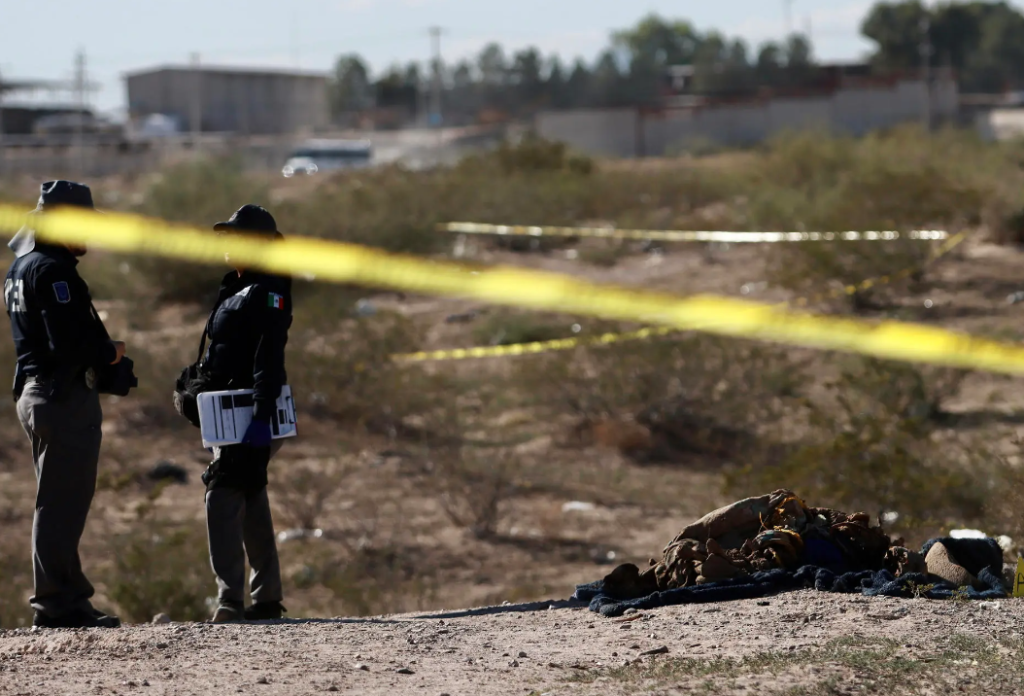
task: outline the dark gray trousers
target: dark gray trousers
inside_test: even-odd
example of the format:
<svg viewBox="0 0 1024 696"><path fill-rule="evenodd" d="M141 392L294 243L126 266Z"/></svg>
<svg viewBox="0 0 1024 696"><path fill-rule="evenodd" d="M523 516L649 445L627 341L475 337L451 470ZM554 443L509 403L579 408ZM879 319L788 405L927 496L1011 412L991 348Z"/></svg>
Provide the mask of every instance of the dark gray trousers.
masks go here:
<svg viewBox="0 0 1024 696"><path fill-rule="evenodd" d="M271 510L266 487L250 490L219 485L206 492L206 507L209 548L212 568L217 579L219 602L244 603L246 556L252 569L250 585L252 602L280 602L283 597L281 574ZM271 456L281 447L279 441L274 443ZM215 457L220 457L220 452L215 450Z"/></svg>
<svg viewBox="0 0 1024 696"><path fill-rule="evenodd" d="M58 617L76 609L90 610L94 589L83 573L78 549L95 491L101 439L102 412L98 392L85 386L84 380L77 380L65 387L59 400L49 397L49 383L29 381L17 403L19 419L31 443L37 481L37 491L33 530L34 594L29 601L33 608L51 617Z"/></svg>

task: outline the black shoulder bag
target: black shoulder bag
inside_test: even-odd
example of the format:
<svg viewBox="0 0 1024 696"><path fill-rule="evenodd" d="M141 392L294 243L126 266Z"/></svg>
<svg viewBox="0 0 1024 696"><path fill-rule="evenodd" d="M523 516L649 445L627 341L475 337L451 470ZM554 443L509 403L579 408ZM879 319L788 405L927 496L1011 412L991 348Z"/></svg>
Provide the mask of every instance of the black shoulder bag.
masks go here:
<svg viewBox="0 0 1024 696"><path fill-rule="evenodd" d="M196 427L200 427L200 422L198 406L198 395L204 392L215 391L224 386L215 384L215 379L203 371L201 363L206 347L207 334L209 326L204 328L196 361L191 365L183 369L176 381L173 398L175 410Z"/></svg>

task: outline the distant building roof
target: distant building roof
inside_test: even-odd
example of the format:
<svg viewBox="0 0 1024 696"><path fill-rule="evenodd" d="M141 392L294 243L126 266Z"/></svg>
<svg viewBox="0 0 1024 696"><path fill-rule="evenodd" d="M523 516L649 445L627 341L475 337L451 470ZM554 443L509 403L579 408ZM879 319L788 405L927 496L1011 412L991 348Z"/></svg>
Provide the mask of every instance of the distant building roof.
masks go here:
<svg viewBox="0 0 1024 696"><path fill-rule="evenodd" d="M164 72L188 72L197 71L209 74L227 74L243 76L280 76L300 78L316 78L325 79L329 75L325 72L297 70L282 68L260 68L252 67L207 65L201 64L197 66L187 65L163 65L124 73L123 77L127 78Z"/></svg>

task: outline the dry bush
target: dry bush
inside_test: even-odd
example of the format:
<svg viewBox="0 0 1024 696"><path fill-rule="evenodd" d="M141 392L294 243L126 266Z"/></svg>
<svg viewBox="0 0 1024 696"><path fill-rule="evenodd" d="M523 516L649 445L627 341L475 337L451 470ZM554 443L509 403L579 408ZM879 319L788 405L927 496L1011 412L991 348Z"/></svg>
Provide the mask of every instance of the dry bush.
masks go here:
<svg viewBox="0 0 1024 696"><path fill-rule="evenodd" d="M445 513L454 525L469 531L478 539L491 538L496 534L507 502L516 492L516 479L522 467L517 454L512 450L504 448L481 448L464 445L456 447L439 447L432 450L430 456L433 483L437 488L439 500Z"/></svg>
<svg viewBox="0 0 1024 696"><path fill-rule="evenodd" d="M0 628L14 628L30 625L33 611L27 603L33 585L31 548L30 544L32 523L32 498L20 499L7 487L0 494L0 525L7 532L0 541ZM9 480L0 485L8 486Z"/></svg>
<svg viewBox="0 0 1024 696"><path fill-rule="evenodd" d="M745 466L728 473L725 486L730 493L745 495L769 488L787 487L818 504L878 514L892 510L900 515L898 529L939 531L946 523L971 524L981 519L988 490L987 481L1000 465L999 459L980 441L943 428L942 402L955 393L961 377L960 373L863 358L848 358L838 377L827 383L827 391L814 399L808 430L784 460L775 466Z"/></svg>
<svg viewBox="0 0 1024 696"><path fill-rule="evenodd" d="M1006 217L1006 211L1019 211L1024 175L1000 147L982 143L970 134L948 131L932 136L911 127L860 139L836 138L810 133L782 137L767 146L754 165L748 185L752 191L746 206L750 225L756 229L804 229L818 231L944 229L953 231L982 224L994 217ZM772 280L782 286L803 292L820 292L905 270L923 271L934 246L904 238L889 242L855 241L774 245L771 251ZM854 296L855 303L887 293L888 287L881 286Z"/></svg>
<svg viewBox="0 0 1024 696"><path fill-rule="evenodd" d="M177 621L201 621L208 617L207 597L216 597L216 584L209 564L205 526L201 521L179 524L158 520L144 520L125 533L115 536L111 541L110 556L115 560L104 578L107 596L117 605L122 619L131 622L149 622L156 613L165 613Z"/></svg>
<svg viewBox="0 0 1024 696"><path fill-rule="evenodd" d="M555 340L574 336L571 321L532 313L524 313L511 310L499 310L490 314L473 326L474 344L479 345L507 345Z"/></svg>
<svg viewBox="0 0 1024 696"><path fill-rule="evenodd" d="M523 364L518 379L555 413L573 414L581 424L591 425L609 420L631 419L664 436L672 449L717 450L713 440L722 435L738 444L743 432L756 435L760 429L777 423L784 415L792 420L801 403L799 399L803 379L801 365L789 355L793 352L774 346L697 334L680 333L654 339L591 347L567 353L540 357L529 365ZM781 428L772 433L774 437L785 436Z"/></svg>
<svg viewBox="0 0 1024 696"><path fill-rule="evenodd" d="M392 359L392 355L419 350L419 334L410 321L396 313L380 312L374 316L346 320L335 326L326 325L313 308L306 308L301 319L297 315L289 352L289 379L302 407L317 417L330 417L367 427L374 431L398 435L404 426L404 419L432 408L438 392L444 389L444 377L429 376L417 365L402 365Z"/></svg>
<svg viewBox="0 0 1024 696"><path fill-rule="evenodd" d="M305 550L302 560L287 577L289 585L314 597L326 594L327 598L319 601L320 607L311 607L319 613L334 616L364 616L417 611L431 606L438 582L433 567L418 548L400 545L381 547L368 546L351 553L338 553L323 545Z"/></svg>
<svg viewBox="0 0 1024 696"><path fill-rule="evenodd" d="M270 489L275 509L280 510L284 523L293 528L303 530L314 530L322 527L325 512L329 501L337 495L353 472L351 468L336 463L318 462L289 463L287 468L278 467L274 469L274 479Z"/></svg>
<svg viewBox="0 0 1024 696"><path fill-rule="evenodd" d="M244 175L240 162L232 159L213 159L189 162L167 169L144 193L141 204L133 212L170 221L192 224L210 230L215 222L225 220L244 203L255 203L271 208L268 189L251 177ZM128 257L123 260L142 283L156 290L161 300L210 303L216 296L219 278L224 272L207 265L154 257Z"/></svg>

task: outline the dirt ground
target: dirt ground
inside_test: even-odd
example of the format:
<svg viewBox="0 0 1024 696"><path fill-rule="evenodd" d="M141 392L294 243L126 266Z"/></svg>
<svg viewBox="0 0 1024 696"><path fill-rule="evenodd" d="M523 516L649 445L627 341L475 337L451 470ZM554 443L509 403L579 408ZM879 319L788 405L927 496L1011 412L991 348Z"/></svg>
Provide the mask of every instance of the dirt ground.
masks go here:
<svg viewBox="0 0 1024 696"><path fill-rule="evenodd" d="M39 696L62 694L310 694L325 693L461 695L518 694L833 694L1024 694L1023 605L1015 602L958 603L837 596L805 591L759 600L668 608L606 620L584 608L553 601L485 609L365 618L292 621L275 625L181 625L136 626L116 631L36 631L25 628L0 634L0 694Z"/></svg>
<svg viewBox="0 0 1024 696"><path fill-rule="evenodd" d="M1024 693L1024 604L1006 600L995 605L859 598L803 592L763 600L663 609L611 621L565 601L576 584L599 579L620 561L645 565L682 526L725 502L719 471L712 467L638 467L618 450L591 445L568 448L554 446L567 424L536 421L528 409L510 408L502 424L522 423L524 438L516 450L540 459L546 476L533 494L517 498L504 510L496 537L476 540L448 520L423 481L388 439L368 437L339 446L330 423L317 423L284 452L274 467L345 465L347 473L318 520L325 539L282 543L281 550L290 597L300 593L293 579L304 570L308 552L337 543L399 543L416 553L408 574L431 581L416 597L408 584L367 606L415 612L372 618L298 619L275 625L209 626L199 624L135 625L116 632L0 630L0 694L302 694L319 692L458 694L677 694ZM971 242L928 274L928 283L902 293L900 318L1017 340L1024 306L1007 304L1007 295L1021 288L1021 252ZM745 285L764 280L763 251L753 246L701 250L671 246L665 254L633 253L610 268L581 263L566 248L542 255L489 250L482 244L473 259L575 273L595 280L638 285L679 293L708 292L740 296ZM165 459L188 468L190 481L167 489L152 505L165 518L201 520L203 453L191 432L156 435L141 448L136 433L151 417L126 400L108 403L103 467L116 472L139 471ZM973 373L949 410L1008 416L978 421L1012 464L1018 463L1023 394L1009 378ZM473 346L472 326L446 322L446 316L480 308L464 301L378 295L371 299L380 309L394 309L428 328L426 349ZM89 572L102 570L113 555L108 532L131 527L148 489L139 486L127 502L123 486L101 487L83 547ZM114 333L173 352L171 364L184 363L203 318L174 311L134 327L114 303L101 303ZM0 445L0 489L14 504L3 523L27 551L32 481L26 446L13 431ZM355 603L306 593L299 616L327 616ZM296 514L271 486L279 531L293 525ZM438 365L434 369L485 373L502 368L493 362ZM786 299L786 293L772 288L748 296L765 302ZM106 606L102 583L96 603Z"/></svg>

